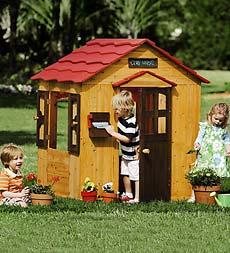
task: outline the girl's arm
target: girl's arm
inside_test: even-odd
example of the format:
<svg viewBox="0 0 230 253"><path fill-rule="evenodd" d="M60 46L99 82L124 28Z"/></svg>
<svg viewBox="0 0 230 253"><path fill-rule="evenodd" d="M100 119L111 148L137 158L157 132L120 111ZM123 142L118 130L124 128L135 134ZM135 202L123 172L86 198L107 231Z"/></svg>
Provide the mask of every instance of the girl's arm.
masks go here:
<svg viewBox="0 0 230 253"><path fill-rule="evenodd" d="M223 134L222 138L223 136L223 140L226 148L226 152L227 156L230 156L230 135L227 131Z"/></svg>
<svg viewBox="0 0 230 253"><path fill-rule="evenodd" d="M227 156L230 156L230 144L227 144L226 147L226 152Z"/></svg>
<svg viewBox="0 0 230 253"><path fill-rule="evenodd" d="M225 131L222 137L225 145L226 145L230 144L230 136L228 132L226 131Z"/></svg>
<svg viewBox="0 0 230 253"><path fill-rule="evenodd" d="M200 127L197 138L196 139L194 143L194 148L196 149L200 149L202 142L205 132L206 127L205 127L204 123L200 123Z"/></svg>
<svg viewBox="0 0 230 253"><path fill-rule="evenodd" d="M123 142L125 143L129 143L130 141L130 139L126 136L120 134L114 131L114 127L110 125L105 128L105 129L110 135L118 140Z"/></svg>

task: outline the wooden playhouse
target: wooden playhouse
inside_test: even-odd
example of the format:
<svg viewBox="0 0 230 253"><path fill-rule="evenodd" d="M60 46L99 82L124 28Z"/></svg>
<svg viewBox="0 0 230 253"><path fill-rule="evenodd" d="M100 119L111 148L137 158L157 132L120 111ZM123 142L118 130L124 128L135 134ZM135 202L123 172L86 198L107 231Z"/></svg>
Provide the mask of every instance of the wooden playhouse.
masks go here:
<svg viewBox="0 0 230 253"><path fill-rule="evenodd" d="M202 77L148 39L94 39L46 68L32 77L33 80L39 80L37 114L38 175L42 183L46 184L53 175L62 177L60 181L55 185L56 195L74 198L80 198L81 187L86 177L90 177L99 187L99 195L103 184L112 181L117 192L119 188L119 156L118 143L106 133L103 124L110 123L116 126L111 105L111 97L122 89L131 90L136 103L136 112L141 134L140 171L140 195L141 201L161 200L176 200L190 197L191 189L184 176L195 157L187 154L193 145L197 133L200 114L200 102L201 82L208 83L209 81ZM57 145L59 138L65 138L65 147ZM69 129L64 134L60 134L58 129ZM65 127L61 126L65 120ZM62 117L63 111L67 113ZM62 120L58 120L61 116Z"/></svg>

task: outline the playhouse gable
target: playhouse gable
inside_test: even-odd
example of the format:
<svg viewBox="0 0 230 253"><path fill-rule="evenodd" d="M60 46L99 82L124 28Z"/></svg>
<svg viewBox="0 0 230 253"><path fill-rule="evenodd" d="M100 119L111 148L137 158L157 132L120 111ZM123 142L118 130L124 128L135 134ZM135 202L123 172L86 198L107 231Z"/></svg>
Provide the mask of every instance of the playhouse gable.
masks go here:
<svg viewBox="0 0 230 253"><path fill-rule="evenodd" d="M153 42L147 39L95 39L88 42L82 47L73 51L73 52L60 59L55 63L47 67L40 72L31 77L32 80L41 80L48 81L55 80L58 82L67 82L82 83L90 79L117 61L136 49L140 47L144 44L148 45L157 51L162 55L168 59L187 72L197 79L202 82L208 83L209 81L199 75L193 70L182 64L182 62L176 58L172 56L167 52L159 47Z"/></svg>
<svg viewBox="0 0 230 253"><path fill-rule="evenodd" d="M129 87L129 82L132 81L132 87L138 86L139 87L148 87L148 84L151 83L151 87L169 87L176 86L177 84L169 80L150 71L140 71L121 80L117 82L113 83L113 87L123 86L124 87Z"/></svg>

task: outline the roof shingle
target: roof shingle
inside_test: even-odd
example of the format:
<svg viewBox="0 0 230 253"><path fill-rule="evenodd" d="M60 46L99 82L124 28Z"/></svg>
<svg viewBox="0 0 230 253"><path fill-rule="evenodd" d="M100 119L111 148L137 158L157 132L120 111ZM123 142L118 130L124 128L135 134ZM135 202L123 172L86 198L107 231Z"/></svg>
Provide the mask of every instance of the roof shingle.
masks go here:
<svg viewBox="0 0 230 253"><path fill-rule="evenodd" d="M72 82L81 83L86 81L91 78L104 69L138 47L145 43L146 43L154 48L166 57L198 79L203 82L208 83L209 81L199 75L193 70L182 64L182 62L177 59L164 50L155 45L155 43L147 39L95 39L86 43L86 45L78 49L60 59L55 63L45 68L45 69L31 77L32 80L43 80L48 81L55 80L59 82L72 81Z"/></svg>

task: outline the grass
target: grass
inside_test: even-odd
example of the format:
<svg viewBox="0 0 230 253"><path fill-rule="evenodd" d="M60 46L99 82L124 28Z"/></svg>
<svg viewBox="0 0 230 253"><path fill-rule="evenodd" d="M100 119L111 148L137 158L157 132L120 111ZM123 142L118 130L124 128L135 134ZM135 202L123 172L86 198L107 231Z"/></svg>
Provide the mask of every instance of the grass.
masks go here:
<svg viewBox="0 0 230 253"><path fill-rule="evenodd" d="M22 146L24 150L26 155L25 160L24 167L26 171L28 170L37 171L37 160L36 137L36 121L34 121L32 117L36 115L36 97L32 96L27 98L20 95L10 95L12 96L0 95L0 113L1 117L0 126L0 146L4 145L3 144L12 142Z"/></svg>
<svg viewBox="0 0 230 253"><path fill-rule="evenodd" d="M227 91L229 92L230 73L230 71L226 71L216 70L215 71L211 70L200 70L198 71L197 71L200 75L208 79L211 82L208 84L204 84L202 88L202 94L215 93L219 93Z"/></svg>
<svg viewBox="0 0 230 253"><path fill-rule="evenodd" d="M209 70L201 70L197 71L200 75L206 78L210 81L210 84L203 84L202 87L201 108L201 121L205 120L206 118L207 113L212 105L216 103L223 102L224 102L230 105L230 93L229 89L230 75L230 71L225 71L217 70L213 71Z"/></svg>
<svg viewBox="0 0 230 253"><path fill-rule="evenodd" d="M28 209L10 208L4 207L0 208L0 228L1 248L7 250L3 252L11 252L16 250L16 252L72 252L228 252L229 223L230 219L229 214L229 209L220 209L214 206L196 205L183 202L175 202L169 203L155 202L137 205L127 206L118 203L114 204L94 203L84 203L80 201L63 199L59 198L54 206L48 207L33 206Z"/></svg>
<svg viewBox="0 0 230 253"><path fill-rule="evenodd" d="M1 252L229 252L229 240L230 208L222 209L216 206L197 205L184 202L155 202L129 206L118 203L111 204L95 203L86 203L76 200L57 198L54 205L49 207L32 206L26 209L0 206L0 228ZM32 119L36 112L36 100L35 96L27 97L17 95L7 96L0 94L0 146L10 141L23 146L26 156L25 162L23 167L25 172L32 171L37 171L37 149L35 143L35 136L36 122ZM202 85L201 120L205 120L205 115L213 103L224 101L230 105L230 96L222 96L221 93L210 95L210 91ZM208 71L198 71L201 75L211 80L215 86L214 90L223 92L222 85L230 80L230 72ZM58 131L60 142L64 142L62 129L66 127L61 125ZM64 111L66 105L61 105Z"/></svg>

